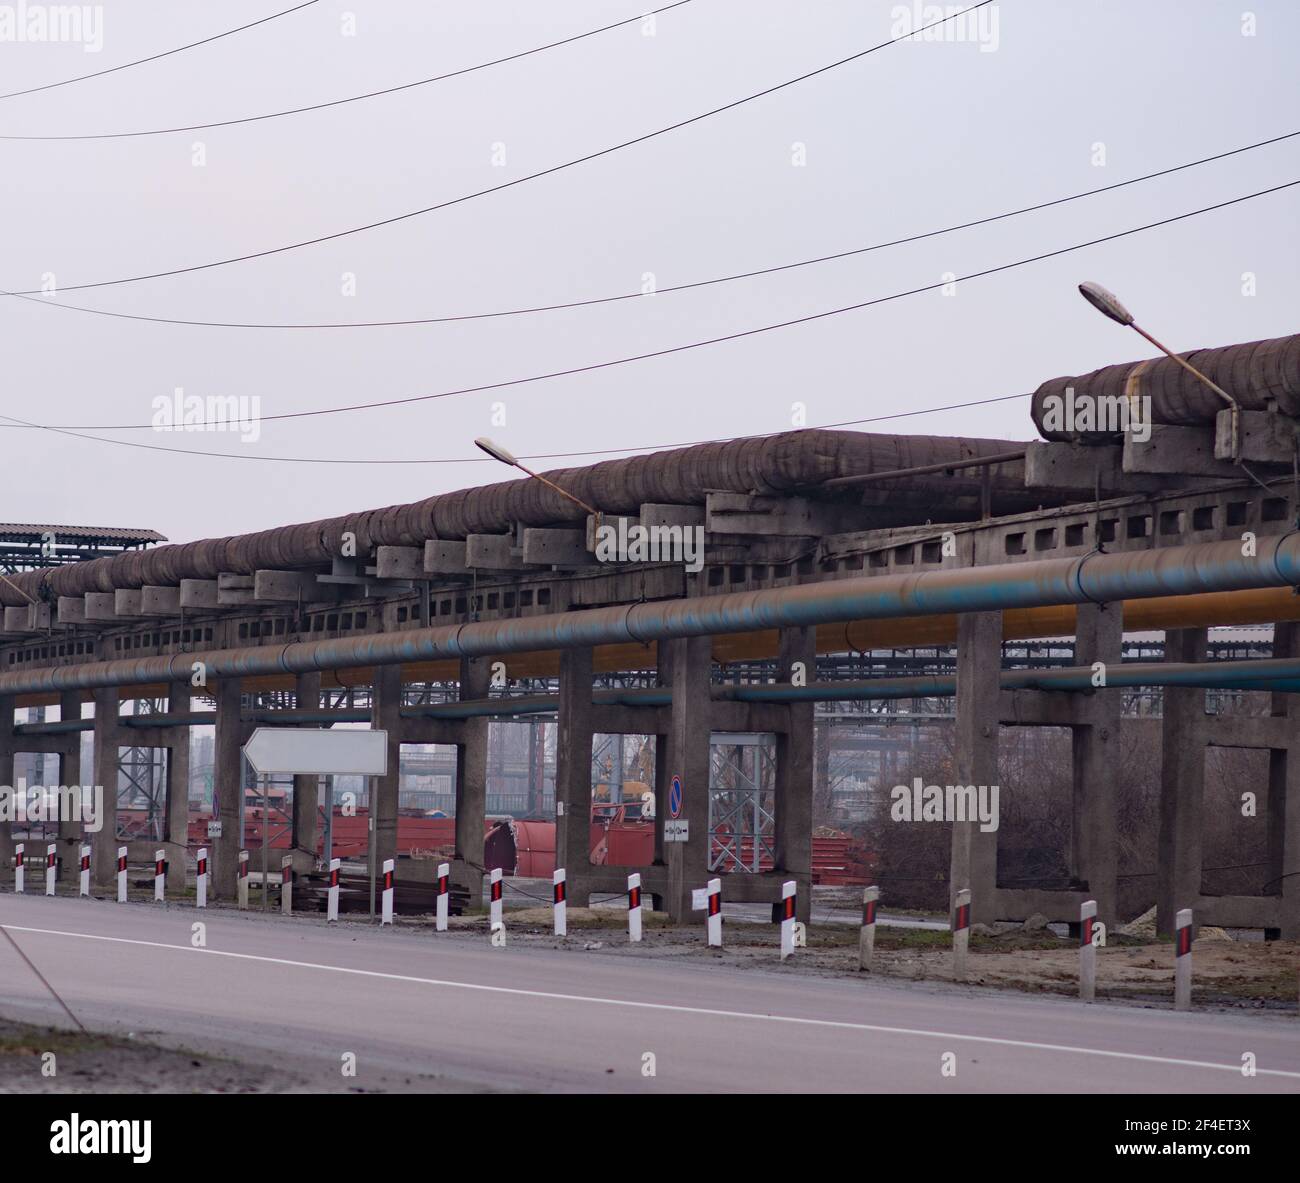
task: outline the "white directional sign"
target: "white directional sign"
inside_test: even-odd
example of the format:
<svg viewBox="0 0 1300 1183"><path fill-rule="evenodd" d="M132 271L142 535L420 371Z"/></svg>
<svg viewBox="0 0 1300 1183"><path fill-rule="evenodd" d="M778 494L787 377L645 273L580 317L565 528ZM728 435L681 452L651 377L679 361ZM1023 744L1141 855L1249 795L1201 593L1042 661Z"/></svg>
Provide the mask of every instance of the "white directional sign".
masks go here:
<svg viewBox="0 0 1300 1183"><path fill-rule="evenodd" d="M242 750L258 775L281 773L333 775L385 775L387 771L387 732L383 730L275 728L258 727Z"/></svg>

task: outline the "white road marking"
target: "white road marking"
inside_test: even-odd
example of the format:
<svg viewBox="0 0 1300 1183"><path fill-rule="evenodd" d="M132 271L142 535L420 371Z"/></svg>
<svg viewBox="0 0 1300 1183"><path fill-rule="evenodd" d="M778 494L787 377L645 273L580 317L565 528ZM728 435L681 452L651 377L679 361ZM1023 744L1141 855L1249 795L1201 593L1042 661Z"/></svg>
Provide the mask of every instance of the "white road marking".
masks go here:
<svg viewBox="0 0 1300 1183"><path fill-rule="evenodd" d="M481 992L721 1018L733 1018L893 1035L903 1035L1117 1059L1172 1066L1241 1073L1240 1065L978 1035L754 1012L748 1012L543 991L432 978L294 960L144 940L4 924L10 931L154 948L416 984ZM1300 1072L1256 1067L1256 1074L1300 1080Z"/></svg>

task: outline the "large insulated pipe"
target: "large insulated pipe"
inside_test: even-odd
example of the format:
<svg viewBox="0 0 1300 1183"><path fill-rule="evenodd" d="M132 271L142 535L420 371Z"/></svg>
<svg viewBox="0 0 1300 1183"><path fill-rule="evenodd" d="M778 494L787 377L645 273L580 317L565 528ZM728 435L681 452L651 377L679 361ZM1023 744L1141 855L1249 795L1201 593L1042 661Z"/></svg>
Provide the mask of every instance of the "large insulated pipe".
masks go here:
<svg viewBox="0 0 1300 1183"><path fill-rule="evenodd" d="M526 478L436 495L425 500L247 534L157 547L53 568L18 573L0 583L0 605L16 606L39 600L155 585L176 586L183 577L214 581L220 573L253 574L256 570L313 567L347 554L369 555L377 545L419 546L429 539L464 539L468 534L504 532L516 524L539 526L583 520L584 510L535 479ZM815 486L838 477L953 463L1007 453L1014 441L971 438L895 435L812 429L691 446L542 474L605 514L634 514L645 503L701 504L709 491L773 494ZM963 499L978 508L984 471L1007 513L1064 500L1050 491L1025 489L1023 463L1015 460L976 471L963 469L944 479L923 475L891 480L887 490L865 489L856 494L863 501L891 508L928 509L942 486L945 509L952 513Z"/></svg>
<svg viewBox="0 0 1300 1183"><path fill-rule="evenodd" d="M1173 359L1164 357L1107 366L1083 375L1054 378L1042 384L1032 397L1031 415L1041 435L1050 440L1102 444L1122 442L1123 433L1116 421L1097 423L1097 410L1117 410L1128 396L1150 397L1151 421L1158 424L1191 425L1212 423L1225 406L1223 399ZM1179 355L1223 389L1244 409L1262 411L1274 404L1284 415L1300 419L1300 334L1279 338L1187 352ZM1081 399L1087 402L1093 420L1080 426ZM1064 422L1060 412L1071 405L1076 412Z"/></svg>
<svg viewBox="0 0 1300 1183"><path fill-rule="evenodd" d="M674 600L276 646L189 653L0 674L0 695L188 680L194 663L201 662L208 678L247 677L613 644L648 644L655 641L787 627L804 627L858 619L1003 610L1039 605L1095 603L1300 584L1300 531L1258 541L1258 553L1244 556L1239 542L1222 542L956 570L829 581L788 588Z"/></svg>

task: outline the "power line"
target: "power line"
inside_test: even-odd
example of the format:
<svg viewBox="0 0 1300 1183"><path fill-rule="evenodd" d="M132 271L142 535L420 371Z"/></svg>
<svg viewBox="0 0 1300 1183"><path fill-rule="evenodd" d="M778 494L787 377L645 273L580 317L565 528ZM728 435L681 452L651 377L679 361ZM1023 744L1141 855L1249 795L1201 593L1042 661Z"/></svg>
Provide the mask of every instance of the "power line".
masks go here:
<svg viewBox="0 0 1300 1183"><path fill-rule="evenodd" d="M9 425L51 432L94 442L191 456L263 462L379 466L435 465L496 463L483 455L429 459L377 459L288 457L222 453L145 444L84 434L79 430L39 424L0 414L0 419ZM546 453L518 454L524 460L578 459L598 456L631 454L689 447L741 438L767 438L782 432L766 432L744 437L726 437L670 443ZM1028 398L1029 394L1006 395L853 420L813 425L807 430L830 430Z"/></svg>
<svg viewBox="0 0 1300 1183"><path fill-rule="evenodd" d="M257 115L212 122L123 132L57 135L0 135L0 141L87 141L132 138L207 130L264 121L336 107L397 93L466 75L564 46L659 15L692 2L692 0L676 0L666 6L543 45L485 62L415 81L334 100Z"/></svg>
<svg viewBox="0 0 1300 1183"><path fill-rule="evenodd" d="M100 281L61 286L64 291L92 289L182 275L281 254L362 233L456 206L490 194L500 192L577 166L652 140L734 109L826 73L990 4L995 0L979 0L968 8L941 18L911 33L894 38L739 99L622 142L514 179L435 204L355 227L268 249L173 269ZM9 292L15 295L40 295L39 288Z"/></svg>
<svg viewBox="0 0 1300 1183"><path fill-rule="evenodd" d="M356 405L259 417L257 423L303 418L407 404L520 385L613 367L743 338L811 322L1003 272L1171 224L1300 185L1300 179L1130 229L1005 264L855 304L733 334L625 358L464 389ZM442 464L467 462L454 458L432 459L366 459L263 456L212 452L108 439L80 433L97 430L154 430L153 425L94 425L90 427L43 425L0 414L0 418L17 427L46 431L107 444L194 456L262 462L385 465ZM890 415L823 425L822 429L851 426L908 417L1029 397L1022 394L982 399L944 407L894 413ZM637 449L602 449L594 452L541 454L526 458L550 458L647 450ZM216 424L207 421L186 426L193 431Z"/></svg>
<svg viewBox="0 0 1300 1183"><path fill-rule="evenodd" d="M185 52L270 22L316 4L320 0L306 0L302 3L260 19L188 44L102 70L43 85L0 94L0 100L36 93L108 75Z"/></svg>
<svg viewBox="0 0 1300 1183"><path fill-rule="evenodd" d="M634 355L529 376L428 394L258 417L259 423L310 418L425 402L527 385L558 378L590 373L748 338L837 316L1014 269L1186 220L1300 185L1299 179L1132 228L1007 263L868 300L750 329ZM124 431L155 430L154 424L85 424L79 425L54 425L45 429L97 431L102 430ZM192 430L225 425L207 420L185 426Z"/></svg>
<svg viewBox="0 0 1300 1183"><path fill-rule="evenodd" d="M115 319L184 326L262 330L311 330L414 326L512 317L581 308L646 298L761 277L905 245L1047 209L1155 179L1300 137L1298 130L1129 179L931 231L778 265L659 288L653 293L637 292L506 310L422 318L344 322L277 323L197 320L137 314L58 303L45 296L0 292L36 305Z"/></svg>

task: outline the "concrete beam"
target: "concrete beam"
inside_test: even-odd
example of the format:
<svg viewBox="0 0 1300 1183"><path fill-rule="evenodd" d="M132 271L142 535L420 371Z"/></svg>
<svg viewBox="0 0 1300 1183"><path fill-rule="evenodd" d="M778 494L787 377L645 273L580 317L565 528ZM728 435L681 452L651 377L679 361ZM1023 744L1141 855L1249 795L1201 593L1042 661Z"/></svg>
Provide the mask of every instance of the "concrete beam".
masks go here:
<svg viewBox="0 0 1300 1183"><path fill-rule="evenodd" d="M338 586L328 586L320 583L315 573L292 570L258 570L253 577L253 593L255 602L329 602L338 600L340 593Z"/></svg>
<svg viewBox="0 0 1300 1183"><path fill-rule="evenodd" d="M222 605L219 599L219 582L214 580L182 579L178 591L178 603L180 609L213 610Z"/></svg>
<svg viewBox="0 0 1300 1183"><path fill-rule="evenodd" d="M165 586L147 585L141 589L141 610L144 615L167 617L179 616L181 608L181 590L179 586Z"/></svg>
<svg viewBox="0 0 1300 1183"><path fill-rule="evenodd" d="M1126 436L1123 448L1123 467L1125 472L1134 473L1199 475L1240 479L1243 475L1237 466L1216 459L1214 435L1208 428L1152 424L1149 440L1137 441L1130 435Z"/></svg>
<svg viewBox="0 0 1300 1183"><path fill-rule="evenodd" d="M424 549L424 572L430 574L466 574L466 542L453 540L427 540Z"/></svg>
<svg viewBox="0 0 1300 1183"><path fill-rule="evenodd" d="M1261 411L1241 410L1239 414L1239 437L1240 459L1246 462L1291 465L1296 455L1297 433L1295 422L1280 415ZM1232 413L1230 408L1226 408L1216 416L1214 454L1217 459L1227 461L1232 460Z"/></svg>
<svg viewBox="0 0 1300 1183"><path fill-rule="evenodd" d="M1102 495L1149 492L1157 492L1170 487L1167 478L1124 472L1123 450L1120 445L1092 446L1061 442L1034 441L1027 444L1025 462L1025 487L1049 489L1075 488L1091 497L1099 484Z"/></svg>
<svg viewBox="0 0 1300 1183"><path fill-rule="evenodd" d="M87 593L84 598L84 605L85 621L96 621L117 622L117 616L115 606L115 592L106 593Z"/></svg>
<svg viewBox="0 0 1300 1183"><path fill-rule="evenodd" d="M511 570L521 569L524 565L521 556L515 548L513 535L479 534L466 537L465 563L467 567L474 569Z"/></svg>
<svg viewBox="0 0 1300 1183"><path fill-rule="evenodd" d="M147 615L142 609L142 590L136 589L117 589L113 592L115 613L118 617L131 618L138 618Z"/></svg>
<svg viewBox="0 0 1300 1183"><path fill-rule="evenodd" d="M706 515L705 507L700 506L651 503L645 503L640 506L640 524L647 527L700 526L705 525Z"/></svg>
<svg viewBox="0 0 1300 1183"><path fill-rule="evenodd" d="M424 564L424 552L419 547L381 546L377 548L375 573L379 579L401 579L420 580L425 578L427 573Z"/></svg>
<svg viewBox="0 0 1300 1183"><path fill-rule="evenodd" d="M28 606L4 607L3 630L7 633L25 634L36 631L30 627Z"/></svg>
<svg viewBox="0 0 1300 1183"><path fill-rule="evenodd" d="M851 507L823 504L796 497L768 496L718 492L707 494L705 525L711 533L793 537L816 536L849 530L861 517Z"/></svg>
<svg viewBox="0 0 1300 1183"><path fill-rule="evenodd" d="M217 587L217 604L221 607L251 606L255 604L254 581L252 576L224 572L218 574Z"/></svg>
<svg viewBox="0 0 1300 1183"><path fill-rule="evenodd" d="M85 608L85 600L81 597L75 597L59 596L57 603L57 622L62 625L83 623L87 620Z"/></svg>
<svg viewBox="0 0 1300 1183"><path fill-rule="evenodd" d="M586 547L585 531L578 529L552 529L524 528L521 558L523 565L564 566L589 566L593 559Z"/></svg>

